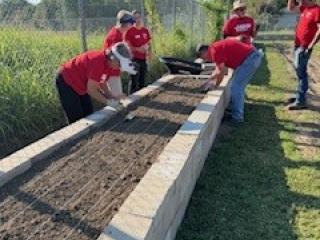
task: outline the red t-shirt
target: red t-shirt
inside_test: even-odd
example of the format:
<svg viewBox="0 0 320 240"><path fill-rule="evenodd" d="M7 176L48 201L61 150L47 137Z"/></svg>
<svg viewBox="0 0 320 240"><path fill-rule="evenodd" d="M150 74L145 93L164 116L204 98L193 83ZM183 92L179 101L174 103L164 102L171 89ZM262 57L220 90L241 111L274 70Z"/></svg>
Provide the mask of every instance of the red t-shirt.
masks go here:
<svg viewBox="0 0 320 240"><path fill-rule="evenodd" d="M124 39L132 46L135 47L140 47L144 45L148 44L151 39L151 37L148 29L144 27L143 27L139 29L138 28L134 26L135 27L130 28L125 35ZM144 60L146 59L146 53L143 53L136 51L133 50L132 53L133 53L133 57L137 59Z"/></svg>
<svg viewBox="0 0 320 240"><path fill-rule="evenodd" d="M120 30L115 27L113 27L107 34L104 40L104 44L103 49L105 50L110 48L115 44L123 41L123 35ZM113 72L112 70L111 76L120 76L120 70L114 70Z"/></svg>
<svg viewBox="0 0 320 240"><path fill-rule="evenodd" d="M295 45L307 48L312 41L318 29L317 24L319 24L320 22L320 8L319 4L314 6L310 7L301 6L300 9L301 15L298 23L296 29Z"/></svg>
<svg viewBox="0 0 320 240"><path fill-rule="evenodd" d="M209 60L213 61L214 62L218 65L222 64L223 63L228 67L232 69L235 69L240 66L249 55L254 51L254 46L239 41L234 39L225 39L213 43L209 48L208 56Z"/></svg>
<svg viewBox="0 0 320 240"><path fill-rule="evenodd" d="M104 51L89 51L79 55L65 63L61 67L60 71L63 77L65 82L76 92L80 95L87 94L87 83L89 79L97 82L102 83L108 80L111 74L114 69L109 66L106 60Z"/></svg>
<svg viewBox="0 0 320 240"><path fill-rule="evenodd" d="M104 40L104 44L103 46L104 50L105 50L111 47L115 44L123 41L123 35L120 30L115 27L113 27L107 34Z"/></svg>
<svg viewBox="0 0 320 240"><path fill-rule="evenodd" d="M253 18L247 16L241 17L235 16L230 19L225 23L224 27L223 32L225 36L230 36L235 37L241 35L247 36L244 40L244 42L251 44L251 37L253 37L255 26L255 22Z"/></svg>

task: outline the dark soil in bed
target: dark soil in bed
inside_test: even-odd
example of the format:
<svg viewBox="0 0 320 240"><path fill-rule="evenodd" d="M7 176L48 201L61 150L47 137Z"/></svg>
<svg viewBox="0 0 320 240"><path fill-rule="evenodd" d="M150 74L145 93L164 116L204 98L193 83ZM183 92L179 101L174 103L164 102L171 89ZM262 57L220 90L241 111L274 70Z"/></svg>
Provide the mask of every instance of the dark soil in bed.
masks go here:
<svg viewBox="0 0 320 240"><path fill-rule="evenodd" d="M61 150L47 159L36 164L28 171L15 179L0 189L0 239L40 240L79 240L96 239L124 201L139 182L167 144L203 97L199 89L202 82L190 79L175 79L163 87L160 91L156 91L129 108L136 117L130 121L123 121L127 111L120 112L101 128L88 136L66 146Z"/></svg>

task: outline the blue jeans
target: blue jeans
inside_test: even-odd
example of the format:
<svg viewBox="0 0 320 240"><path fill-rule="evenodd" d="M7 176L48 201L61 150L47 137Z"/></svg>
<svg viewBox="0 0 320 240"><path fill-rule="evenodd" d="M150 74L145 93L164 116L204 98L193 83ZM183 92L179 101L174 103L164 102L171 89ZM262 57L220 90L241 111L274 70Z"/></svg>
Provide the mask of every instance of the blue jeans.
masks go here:
<svg viewBox="0 0 320 240"><path fill-rule="evenodd" d="M247 58L235 71L232 78L231 95L231 106L232 118L237 121L242 122L244 119L244 109L245 93L245 89L248 84L257 70L261 63L262 58L262 54L256 50L247 57Z"/></svg>
<svg viewBox="0 0 320 240"><path fill-rule="evenodd" d="M294 53L294 64L298 80L297 94L296 99L296 103L301 104L305 104L306 102L306 95L309 87L308 80L307 66L311 55L311 50L306 53L305 48L300 47L296 47Z"/></svg>

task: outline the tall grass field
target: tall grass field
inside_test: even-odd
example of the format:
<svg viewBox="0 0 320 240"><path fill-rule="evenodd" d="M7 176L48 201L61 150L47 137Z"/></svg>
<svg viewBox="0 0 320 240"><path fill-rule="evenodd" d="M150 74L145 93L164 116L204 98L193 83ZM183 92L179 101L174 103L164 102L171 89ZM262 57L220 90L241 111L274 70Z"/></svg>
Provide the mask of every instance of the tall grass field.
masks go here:
<svg viewBox="0 0 320 240"><path fill-rule="evenodd" d="M48 31L37 31L35 30L0 28L0 139L0 159L7 155L48 134L64 126L65 122L60 104L58 100L54 81L57 71L62 63L81 52L81 44L80 37L78 32L67 32L60 33ZM190 57L190 45L185 36L180 33L172 32L160 34L153 36L153 43L155 55L149 67L149 82L157 79L165 70L156 57L166 55L180 57ZM89 49L99 49L102 45L104 33L88 36Z"/></svg>

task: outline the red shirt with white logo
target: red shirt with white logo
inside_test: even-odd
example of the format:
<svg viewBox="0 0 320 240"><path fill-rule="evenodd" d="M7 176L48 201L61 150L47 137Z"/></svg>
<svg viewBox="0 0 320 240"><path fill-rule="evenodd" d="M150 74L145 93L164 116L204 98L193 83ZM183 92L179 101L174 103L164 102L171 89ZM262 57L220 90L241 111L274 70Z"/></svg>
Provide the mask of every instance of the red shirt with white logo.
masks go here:
<svg viewBox="0 0 320 240"><path fill-rule="evenodd" d="M123 40L123 35L121 31L118 28L114 27L107 33L107 34L104 40L104 44L103 49L105 50L110 48L117 43L122 42ZM120 70L114 70L113 72L112 70L111 76L120 76L121 73Z"/></svg>
<svg viewBox="0 0 320 240"><path fill-rule="evenodd" d="M304 6L300 6L300 11L301 13L299 21L297 25L296 30L295 45L298 47L303 47L307 48L312 41L316 34L318 29L318 26L317 26L320 22L320 6L318 5L313 5L315 6L308 7Z"/></svg>
<svg viewBox="0 0 320 240"><path fill-rule="evenodd" d="M148 29L144 27L138 28L134 26L127 31L124 38L130 45L131 46L136 47L138 48L148 44L151 39L151 37ZM137 51L132 50L133 56L136 59L145 60L147 56L147 52L145 53L144 53Z"/></svg>
<svg viewBox="0 0 320 240"><path fill-rule="evenodd" d="M103 83L107 81L111 75L111 73L115 70L108 65L104 51L89 51L84 53L83 53L68 61L62 65L60 71L64 79L65 83L69 85L72 89L80 95L84 95L87 94L87 83L89 79L95 81L99 83Z"/></svg>
<svg viewBox="0 0 320 240"><path fill-rule="evenodd" d="M230 36L235 37L241 35L242 35L246 36L243 42L250 44L251 44L251 37L253 37L254 33L255 26L255 22L253 18L246 16L242 17L234 16L225 23L224 27L223 32L225 36Z"/></svg>
<svg viewBox="0 0 320 240"><path fill-rule="evenodd" d="M235 69L239 67L245 60L254 50L255 48L251 45L244 43L234 39L225 39L213 43L209 48L208 56L211 61L217 63L215 64L219 65L223 63L228 67L232 69Z"/></svg>

